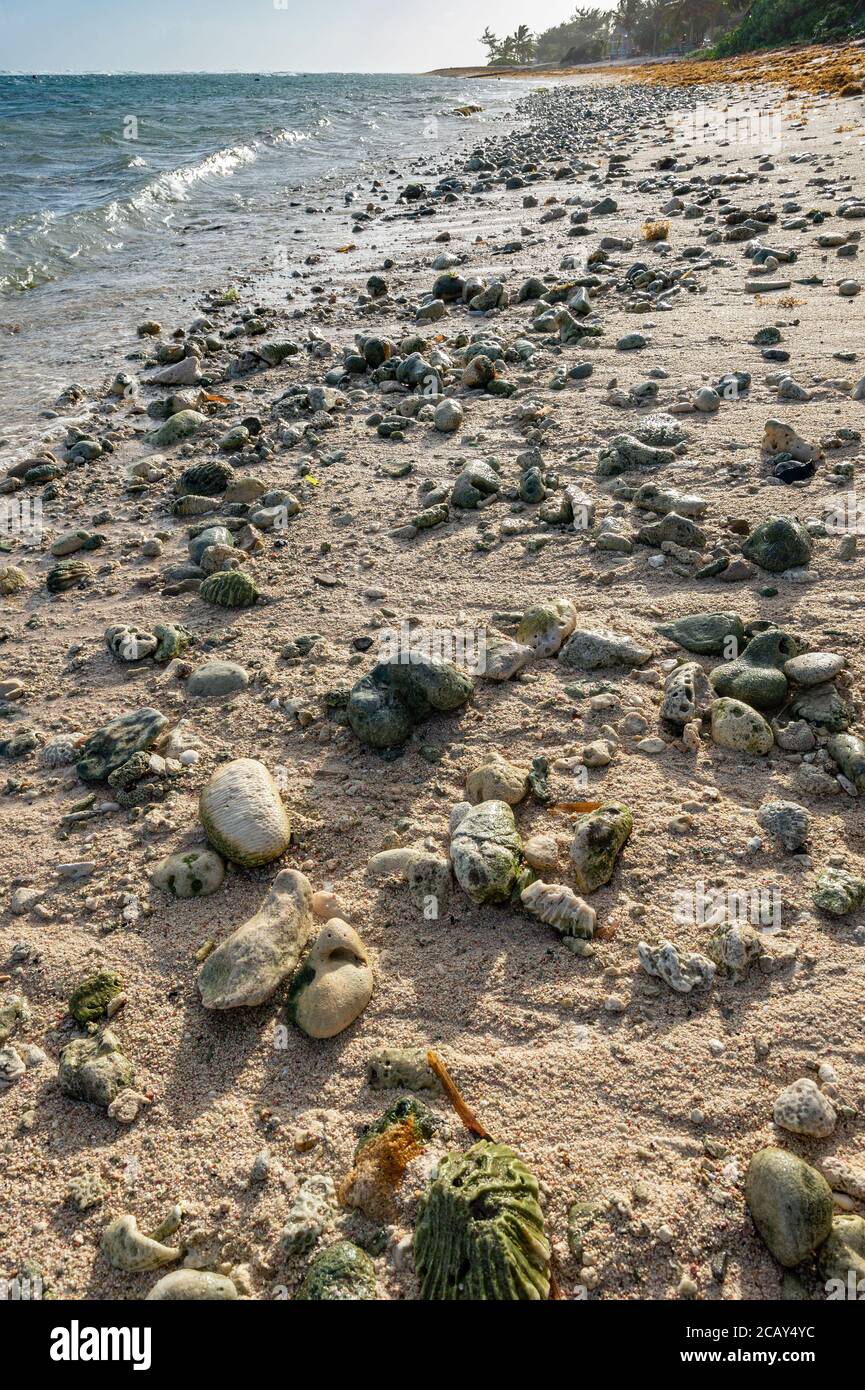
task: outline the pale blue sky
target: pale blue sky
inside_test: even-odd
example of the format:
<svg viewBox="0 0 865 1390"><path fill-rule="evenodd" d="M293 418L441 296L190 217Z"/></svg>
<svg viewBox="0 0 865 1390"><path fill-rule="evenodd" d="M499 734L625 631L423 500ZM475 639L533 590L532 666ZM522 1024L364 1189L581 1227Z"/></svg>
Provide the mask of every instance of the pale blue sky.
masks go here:
<svg viewBox="0 0 865 1390"><path fill-rule="evenodd" d="M478 39L487 24L498 34L510 32L525 21L535 32L570 17L575 0L423 0L418 4L379 0L57 0L0 0L0 71L270 71L275 70L417 72L440 66L468 65L486 61ZM596 8L610 8L615 0L595 0Z"/></svg>

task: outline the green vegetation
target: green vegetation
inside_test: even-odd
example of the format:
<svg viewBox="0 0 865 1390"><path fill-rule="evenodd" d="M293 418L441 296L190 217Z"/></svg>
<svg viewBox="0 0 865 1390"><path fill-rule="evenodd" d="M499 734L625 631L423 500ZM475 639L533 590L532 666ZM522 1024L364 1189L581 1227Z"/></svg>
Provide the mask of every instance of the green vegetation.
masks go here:
<svg viewBox="0 0 865 1390"><path fill-rule="evenodd" d="M754 0L741 23L716 44L712 57L726 57L754 50L799 41L825 42L865 34L865 0L829 0L829 4L818 4L813 0Z"/></svg>
<svg viewBox="0 0 865 1390"><path fill-rule="evenodd" d="M727 0L619 0L616 9L602 10L589 6L576 6L570 18L536 35L524 23L512 34L499 38L488 26L480 40L487 51L490 67L559 63L569 65L633 56L654 56L669 52L696 57L722 57L798 41L822 42L865 34L865 0L831 0L822 4L812 0Z"/></svg>
<svg viewBox="0 0 865 1390"><path fill-rule="evenodd" d="M591 6L577 6L569 19L535 35L523 24L512 34L499 38L488 26L480 40L487 50L489 66L507 66L531 63L581 63L628 55L659 54L672 49L683 52L700 46L706 39L726 30L741 17L747 0L620 0L615 10L601 10Z"/></svg>

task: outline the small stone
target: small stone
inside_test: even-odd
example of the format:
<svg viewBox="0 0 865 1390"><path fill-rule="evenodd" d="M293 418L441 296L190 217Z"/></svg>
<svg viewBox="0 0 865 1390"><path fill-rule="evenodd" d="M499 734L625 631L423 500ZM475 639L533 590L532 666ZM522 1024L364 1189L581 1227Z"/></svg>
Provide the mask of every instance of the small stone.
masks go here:
<svg viewBox="0 0 865 1390"><path fill-rule="evenodd" d="M803 1134L818 1138L825 1138L833 1132L837 1121L837 1115L832 1105L812 1080L803 1077L782 1090L776 1099L773 1112L774 1122L780 1127L792 1133Z"/></svg>
<svg viewBox="0 0 865 1390"><path fill-rule="evenodd" d="M784 674L800 686L810 687L830 681L844 668L845 660L843 656L826 652L809 652L792 658L784 664Z"/></svg>
<svg viewBox="0 0 865 1390"><path fill-rule="evenodd" d="M220 1010L239 1007L254 1007L266 1001L294 970L312 927L311 888L307 879L296 870L282 870L275 878L258 912L226 938L207 958L198 977L198 986L204 1008Z"/></svg>
<svg viewBox="0 0 865 1390"><path fill-rule="evenodd" d="M182 899L207 896L217 890L223 882L225 871L223 861L210 849L193 850L168 855L157 864L151 874L151 882L157 887Z"/></svg>
<svg viewBox="0 0 865 1390"><path fill-rule="evenodd" d="M772 730L766 721L756 710L736 699L722 698L714 702L711 709L711 734L714 742L733 751L745 752L758 756L767 754L774 743Z"/></svg>
<svg viewBox="0 0 865 1390"><path fill-rule="evenodd" d="M834 1280L843 1287L845 1296L861 1298L865 1285L865 1219L857 1214L852 1213L834 1216L831 1233L818 1252L818 1265L821 1277L827 1282ZM858 1290L858 1295L850 1294L851 1287Z"/></svg>
<svg viewBox="0 0 865 1390"><path fill-rule="evenodd" d="M186 688L189 695L203 698L220 696L246 689L249 683L249 676L245 669L236 663L216 661L207 663L197 668L189 678Z"/></svg>
<svg viewBox="0 0 865 1390"><path fill-rule="evenodd" d="M164 1275L146 1295L146 1301L217 1301L236 1300L239 1296L235 1285L229 1277L211 1272L189 1269L180 1269Z"/></svg>
<svg viewBox="0 0 865 1390"><path fill-rule="evenodd" d="M126 1214L111 1222L105 1229L100 1243L102 1252L113 1267L125 1272L136 1273L152 1270L181 1258L183 1252L180 1248L167 1246L139 1231L134 1215Z"/></svg>
<svg viewBox="0 0 865 1390"><path fill-rule="evenodd" d="M468 774L466 780L467 799L474 804L490 800L499 800L513 806L523 799L528 789L529 773L527 769L517 767L495 751Z"/></svg>
<svg viewBox="0 0 865 1390"><path fill-rule="evenodd" d="M106 1029L99 1038L74 1039L61 1051L58 1078L61 1090L70 1097L107 1108L123 1088L131 1086L134 1079L134 1068L121 1052L119 1043L113 1033Z"/></svg>
<svg viewBox="0 0 865 1390"><path fill-rule="evenodd" d="M508 898L516 880L522 846L510 806L501 800L486 800L468 809L452 832L450 855L458 883L475 903L500 902Z"/></svg>
<svg viewBox="0 0 865 1390"><path fill-rule="evenodd" d="M464 412L458 401L446 399L436 407L433 419L434 426L439 432L450 433L459 429L463 422Z"/></svg>
<svg viewBox="0 0 865 1390"><path fill-rule="evenodd" d="M559 663L567 669L591 670L619 665L631 667L642 667L652 656L651 650L642 646L630 637L621 635L607 629L590 630L581 629L573 631L559 654Z"/></svg>
<svg viewBox="0 0 865 1390"><path fill-rule="evenodd" d="M348 1241L341 1241L316 1255L295 1297L299 1301L369 1301L376 1299L376 1277L374 1263L362 1249Z"/></svg>
<svg viewBox="0 0 865 1390"><path fill-rule="evenodd" d="M165 716L154 709L142 708L129 714L118 717L90 736L81 751L77 767L79 776L85 782L102 782L108 779L109 774L121 767L137 752L149 749L169 723Z"/></svg>
<svg viewBox="0 0 865 1390"><path fill-rule="evenodd" d="M865 879L839 867L828 867L819 876L813 892L813 901L817 907L834 915L841 916L857 910L865 901Z"/></svg>
<svg viewBox="0 0 865 1390"><path fill-rule="evenodd" d="M69 1010L76 1022L82 1026L99 1020L105 1017L110 1001L121 992L122 984L121 978L112 971L102 970L84 980L72 993L69 1003Z"/></svg>
<svg viewBox="0 0 865 1390"><path fill-rule="evenodd" d="M798 520L789 516L777 515L769 518L756 526L743 544L742 552L745 557L771 573L780 573L808 564L811 557L812 545L808 532Z"/></svg>
<svg viewBox="0 0 865 1390"><path fill-rule="evenodd" d="M638 944L638 955L641 966L651 975L659 977L678 993L689 993L696 987L709 987L715 976L715 964L704 956L696 952L681 953L675 945L668 941L663 941L656 948L641 940Z"/></svg>
<svg viewBox="0 0 865 1390"><path fill-rule="evenodd" d="M335 917L320 932L292 981L287 1003L287 1017L311 1038L330 1038L343 1031L353 1023L369 1002L373 991L373 975L363 943L354 928Z"/></svg>
<svg viewBox="0 0 865 1390"><path fill-rule="evenodd" d="M832 1194L828 1184L819 1172L794 1154L775 1147L767 1147L758 1151L751 1159L745 1179L745 1198L756 1227L774 1257L786 1268L793 1268L809 1257L831 1232L833 1211Z"/></svg>
<svg viewBox="0 0 865 1390"><path fill-rule="evenodd" d="M792 854L798 851L806 844L810 833L810 816L806 809L793 802L787 801L766 802L757 812L758 822L767 832L780 842L783 848Z"/></svg>
<svg viewBox="0 0 865 1390"><path fill-rule="evenodd" d="M629 808L619 803L609 801L596 810L582 817L577 824L570 850L577 885L581 891L590 893L609 882L612 876L617 859L633 828L633 818Z"/></svg>

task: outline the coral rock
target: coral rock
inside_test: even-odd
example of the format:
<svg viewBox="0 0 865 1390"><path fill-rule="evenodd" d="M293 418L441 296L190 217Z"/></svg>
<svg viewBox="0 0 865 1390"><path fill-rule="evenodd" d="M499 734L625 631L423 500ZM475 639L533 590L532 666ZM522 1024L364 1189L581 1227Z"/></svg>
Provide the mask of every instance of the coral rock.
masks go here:
<svg viewBox="0 0 865 1390"><path fill-rule="evenodd" d="M441 1160L437 1174L424 1196L415 1229L414 1258L422 1298L429 1300L493 1301L546 1300L550 1290L550 1246L545 1234L537 1180L516 1153L508 1147L483 1139L464 1154L450 1154Z"/></svg>
<svg viewBox="0 0 865 1390"><path fill-rule="evenodd" d="M210 842L221 855L233 862L248 867L265 864L281 856L289 845L291 832L289 819L276 785L266 767L256 759L237 759L216 769L201 792L199 802L199 815Z"/></svg>
<svg viewBox="0 0 865 1390"><path fill-rule="evenodd" d="M257 1006L269 998L295 968L312 926L311 887L307 879L296 870L283 870L276 877L259 911L249 920L238 928L207 957L198 978L198 986L204 1007L214 1009Z"/></svg>
<svg viewBox="0 0 865 1390"><path fill-rule="evenodd" d="M353 1023L367 1005L372 995L374 981L364 945L356 931L339 918L332 918L320 932L292 983L287 1003L288 1018L310 1037L323 1039L335 1036Z"/></svg>

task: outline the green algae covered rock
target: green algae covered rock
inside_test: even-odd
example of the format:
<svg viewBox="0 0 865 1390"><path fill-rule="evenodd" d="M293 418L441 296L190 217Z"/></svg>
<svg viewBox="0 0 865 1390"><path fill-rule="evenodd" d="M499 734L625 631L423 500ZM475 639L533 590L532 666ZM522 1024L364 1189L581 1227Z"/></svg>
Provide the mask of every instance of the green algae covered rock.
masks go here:
<svg viewBox="0 0 865 1390"><path fill-rule="evenodd" d="M799 691L790 704L789 715L791 719L802 719L822 727L834 734L838 734L847 728L851 721L851 712L846 702L833 682L825 682Z"/></svg>
<svg viewBox="0 0 865 1390"><path fill-rule="evenodd" d="M711 708L711 735L714 742L733 751L744 752L757 756L767 755L774 743L773 731L760 713L750 705L732 698L725 697L715 701Z"/></svg>
<svg viewBox="0 0 865 1390"><path fill-rule="evenodd" d="M529 647L541 657L550 657L556 654L576 625L576 608L568 598L559 597L529 608L524 612L517 631L516 641Z"/></svg>
<svg viewBox="0 0 865 1390"><path fill-rule="evenodd" d="M671 622L658 625L655 630L660 634L692 652L707 655L723 655L732 638L737 651L745 639L744 624L735 612L721 611L688 616Z"/></svg>
<svg viewBox="0 0 865 1390"><path fill-rule="evenodd" d="M398 746L406 741L412 732L413 720L406 705L384 679L376 675L377 667L373 672L360 679L351 690L347 703L347 717L349 725L360 741L372 749L385 749Z"/></svg>
<svg viewBox="0 0 865 1390"><path fill-rule="evenodd" d="M754 636L738 659L722 663L710 672L709 679L720 697L731 697L759 710L772 709L781 705L787 696L787 679L783 669L784 663L795 656L799 647L793 638L779 630L773 630Z"/></svg>
<svg viewBox="0 0 865 1390"><path fill-rule="evenodd" d="M254 582L243 570L217 571L202 583L199 592L201 598L207 603L225 608L241 608L253 606L260 595Z"/></svg>
<svg viewBox="0 0 865 1390"><path fill-rule="evenodd" d="M437 657L412 654L411 659L381 661L351 689L347 705L348 723L361 742L372 748L383 749L399 746L406 741L415 725L435 712L451 712L468 700L474 688L473 678L452 663Z"/></svg>
<svg viewBox="0 0 865 1390"><path fill-rule="evenodd" d="M367 1143L397 1125L408 1126L412 1137L421 1148L430 1141L441 1124L433 1111L421 1101L415 1098L406 1096L401 1098L389 1107L380 1118L365 1129L355 1149L355 1158Z"/></svg>
<svg viewBox="0 0 865 1390"><path fill-rule="evenodd" d="M805 1260L829 1235L832 1228L833 1202L831 1189L822 1174L791 1152L771 1146L759 1150L751 1159L745 1179L745 1198L755 1226L774 1257L786 1268L791 1268Z"/></svg>
<svg viewBox="0 0 865 1390"><path fill-rule="evenodd" d="M97 1021L105 1015L109 1002L121 991L121 978L113 972L106 970L101 970L83 981L72 993L69 1003L70 1012L77 1023L83 1026L88 1023Z"/></svg>
<svg viewBox="0 0 865 1390"><path fill-rule="evenodd" d="M511 808L505 801L489 800L472 807L461 819L453 830L450 851L455 876L459 884L472 900L479 905L508 899L516 882L520 866L522 843Z"/></svg>
<svg viewBox="0 0 865 1390"><path fill-rule="evenodd" d="M633 816L627 806L609 801L595 811L580 818L577 824L570 852L578 887L583 892L592 892L609 882L612 876L617 858L633 829Z"/></svg>
<svg viewBox="0 0 865 1390"><path fill-rule="evenodd" d="M317 1254L314 1259L294 1299L302 1301L370 1301L376 1298L376 1277L373 1262L362 1249L348 1241L342 1241Z"/></svg>
<svg viewBox="0 0 865 1390"><path fill-rule="evenodd" d="M218 495L225 491L234 477L234 469L228 465L217 461L209 461L188 467L181 475L176 484L176 493L181 496L193 495L210 497Z"/></svg>
<svg viewBox="0 0 865 1390"><path fill-rule="evenodd" d="M811 556L812 546L810 534L795 517L776 514L757 524L742 545L742 555L771 573L777 573L807 565Z"/></svg>
<svg viewBox="0 0 865 1390"><path fill-rule="evenodd" d="M207 417L194 409L184 409L171 416L158 428L145 436L145 442L160 447L170 447L195 434L207 421Z"/></svg>
<svg viewBox="0 0 865 1390"><path fill-rule="evenodd" d="M183 653L192 641L192 635L188 629L179 624L158 624L154 626L153 633L157 640L158 645L153 655L154 660L160 664L164 664Z"/></svg>
<svg viewBox="0 0 865 1390"><path fill-rule="evenodd" d="M829 866L820 874L813 891L813 901L818 908L837 916L845 915L858 909L865 901L865 878L853 874L842 868Z"/></svg>
<svg viewBox="0 0 865 1390"><path fill-rule="evenodd" d="M513 1149L484 1139L462 1154L453 1153L444 1157L421 1203L414 1236L414 1260L423 1300L493 1301L546 1300L550 1285L550 1246L545 1234L537 1180Z"/></svg>
<svg viewBox="0 0 865 1390"><path fill-rule="evenodd" d="M85 560L71 558L61 561L49 571L46 580L46 587L50 593L55 594L65 592L93 575L93 569Z"/></svg>
<svg viewBox="0 0 865 1390"><path fill-rule="evenodd" d="M820 1249L818 1257L819 1271L825 1280L838 1280L847 1285L851 1271L856 1282L865 1281L865 1219L856 1214L837 1214L833 1220L831 1233Z"/></svg>
<svg viewBox="0 0 865 1390"><path fill-rule="evenodd" d="M84 745L77 766L78 775L83 782L94 783L106 781L111 773L124 765L135 753L149 749L162 733L169 720L158 711L149 707L143 707L115 719L93 733Z"/></svg>
<svg viewBox="0 0 865 1390"><path fill-rule="evenodd" d="M107 1108L122 1090L132 1085L134 1078L134 1068L121 1051L116 1038L107 1028L99 1038L79 1038L72 1041L61 1051L58 1079L61 1090L70 1097Z"/></svg>

